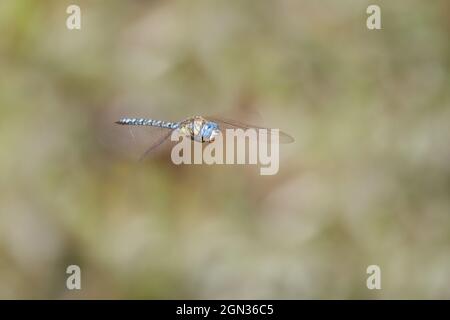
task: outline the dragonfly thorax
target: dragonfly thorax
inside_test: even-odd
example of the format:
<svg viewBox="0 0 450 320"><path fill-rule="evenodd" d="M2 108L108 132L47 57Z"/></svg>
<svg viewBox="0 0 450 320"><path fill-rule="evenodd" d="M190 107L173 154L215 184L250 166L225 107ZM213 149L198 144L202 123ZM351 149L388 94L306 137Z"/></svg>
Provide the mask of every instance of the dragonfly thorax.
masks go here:
<svg viewBox="0 0 450 320"><path fill-rule="evenodd" d="M189 136L192 140L200 142L213 142L216 137L220 132L219 127L216 122L209 121L204 118L200 116L194 116L196 117L189 118L184 121L180 124L179 129L180 133L184 135Z"/></svg>

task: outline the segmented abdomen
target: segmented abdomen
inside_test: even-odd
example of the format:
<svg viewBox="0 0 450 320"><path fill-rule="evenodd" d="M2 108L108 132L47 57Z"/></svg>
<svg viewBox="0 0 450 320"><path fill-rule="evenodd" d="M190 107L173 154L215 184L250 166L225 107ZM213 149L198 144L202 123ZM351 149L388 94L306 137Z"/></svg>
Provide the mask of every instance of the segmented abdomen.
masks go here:
<svg viewBox="0 0 450 320"><path fill-rule="evenodd" d="M132 125L139 126L137 125L146 126L150 126L166 128L171 129L175 129L179 126L177 122L167 122L159 120L148 119L144 118L122 118L116 122L117 124L126 125Z"/></svg>

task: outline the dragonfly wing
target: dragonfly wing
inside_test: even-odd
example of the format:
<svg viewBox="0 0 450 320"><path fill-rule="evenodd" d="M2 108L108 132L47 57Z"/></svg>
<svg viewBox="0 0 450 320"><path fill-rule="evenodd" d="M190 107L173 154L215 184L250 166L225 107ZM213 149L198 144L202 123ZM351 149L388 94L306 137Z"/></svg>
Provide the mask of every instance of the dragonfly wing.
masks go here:
<svg viewBox="0 0 450 320"><path fill-rule="evenodd" d="M140 158L141 161L145 159L147 156L153 152L160 146L166 142L168 142L173 130L167 130L167 131L164 135L160 136L160 138L152 143L148 148L142 155Z"/></svg>
<svg viewBox="0 0 450 320"><path fill-rule="evenodd" d="M254 125L248 124L234 120L215 116L209 116L211 117L206 117L206 119L213 121L219 124L220 129L256 129L259 134L259 130L266 130L271 134L272 134L271 129ZM293 137L284 132L280 130L279 133L279 142L282 143L291 143L295 141Z"/></svg>
<svg viewBox="0 0 450 320"><path fill-rule="evenodd" d="M149 155L160 149L159 147L170 141L170 136L173 130L171 129L147 126L131 126L115 124L113 122L99 128L99 135L101 144L107 149L120 156L124 156L138 159Z"/></svg>

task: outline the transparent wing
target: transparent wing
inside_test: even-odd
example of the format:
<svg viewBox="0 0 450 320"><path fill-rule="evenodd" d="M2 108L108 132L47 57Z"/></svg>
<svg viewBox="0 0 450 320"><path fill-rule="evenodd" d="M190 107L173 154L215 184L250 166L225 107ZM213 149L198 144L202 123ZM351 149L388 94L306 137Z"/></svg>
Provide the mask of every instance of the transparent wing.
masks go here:
<svg viewBox="0 0 450 320"><path fill-rule="evenodd" d="M164 131L166 132L162 134L150 144L145 152L141 155L140 159L141 161L143 160L149 155L153 152L159 147L169 141L169 137L171 136L173 130L161 130L161 132Z"/></svg>
<svg viewBox="0 0 450 320"><path fill-rule="evenodd" d="M142 159L152 154L157 153L157 151L163 149L166 144L168 145L170 141L170 136L173 130L164 128L145 126L133 126L121 125L111 122L100 131L101 144L112 152L119 155L130 157L134 159Z"/></svg>
<svg viewBox="0 0 450 320"><path fill-rule="evenodd" d="M221 130L232 129L238 129L238 128L246 130L247 129L254 129L259 132L260 129L267 130L269 135L274 134L270 130L270 128L267 128L249 124L245 124L245 123L217 116L207 116L206 119L216 122L219 126ZM279 133L279 143L291 143L295 141L293 137L280 130Z"/></svg>

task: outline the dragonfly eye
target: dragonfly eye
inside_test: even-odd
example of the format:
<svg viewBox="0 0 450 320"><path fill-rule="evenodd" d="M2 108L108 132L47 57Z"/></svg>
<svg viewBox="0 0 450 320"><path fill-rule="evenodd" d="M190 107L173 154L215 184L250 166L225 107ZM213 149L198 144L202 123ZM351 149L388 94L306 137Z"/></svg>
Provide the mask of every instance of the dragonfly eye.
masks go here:
<svg viewBox="0 0 450 320"><path fill-rule="evenodd" d="M204 141L207 141L212 142L219 133L218 125L216 123L212 122L207 122L203 127L201 131L201 134L204 139Z"/></svg>

